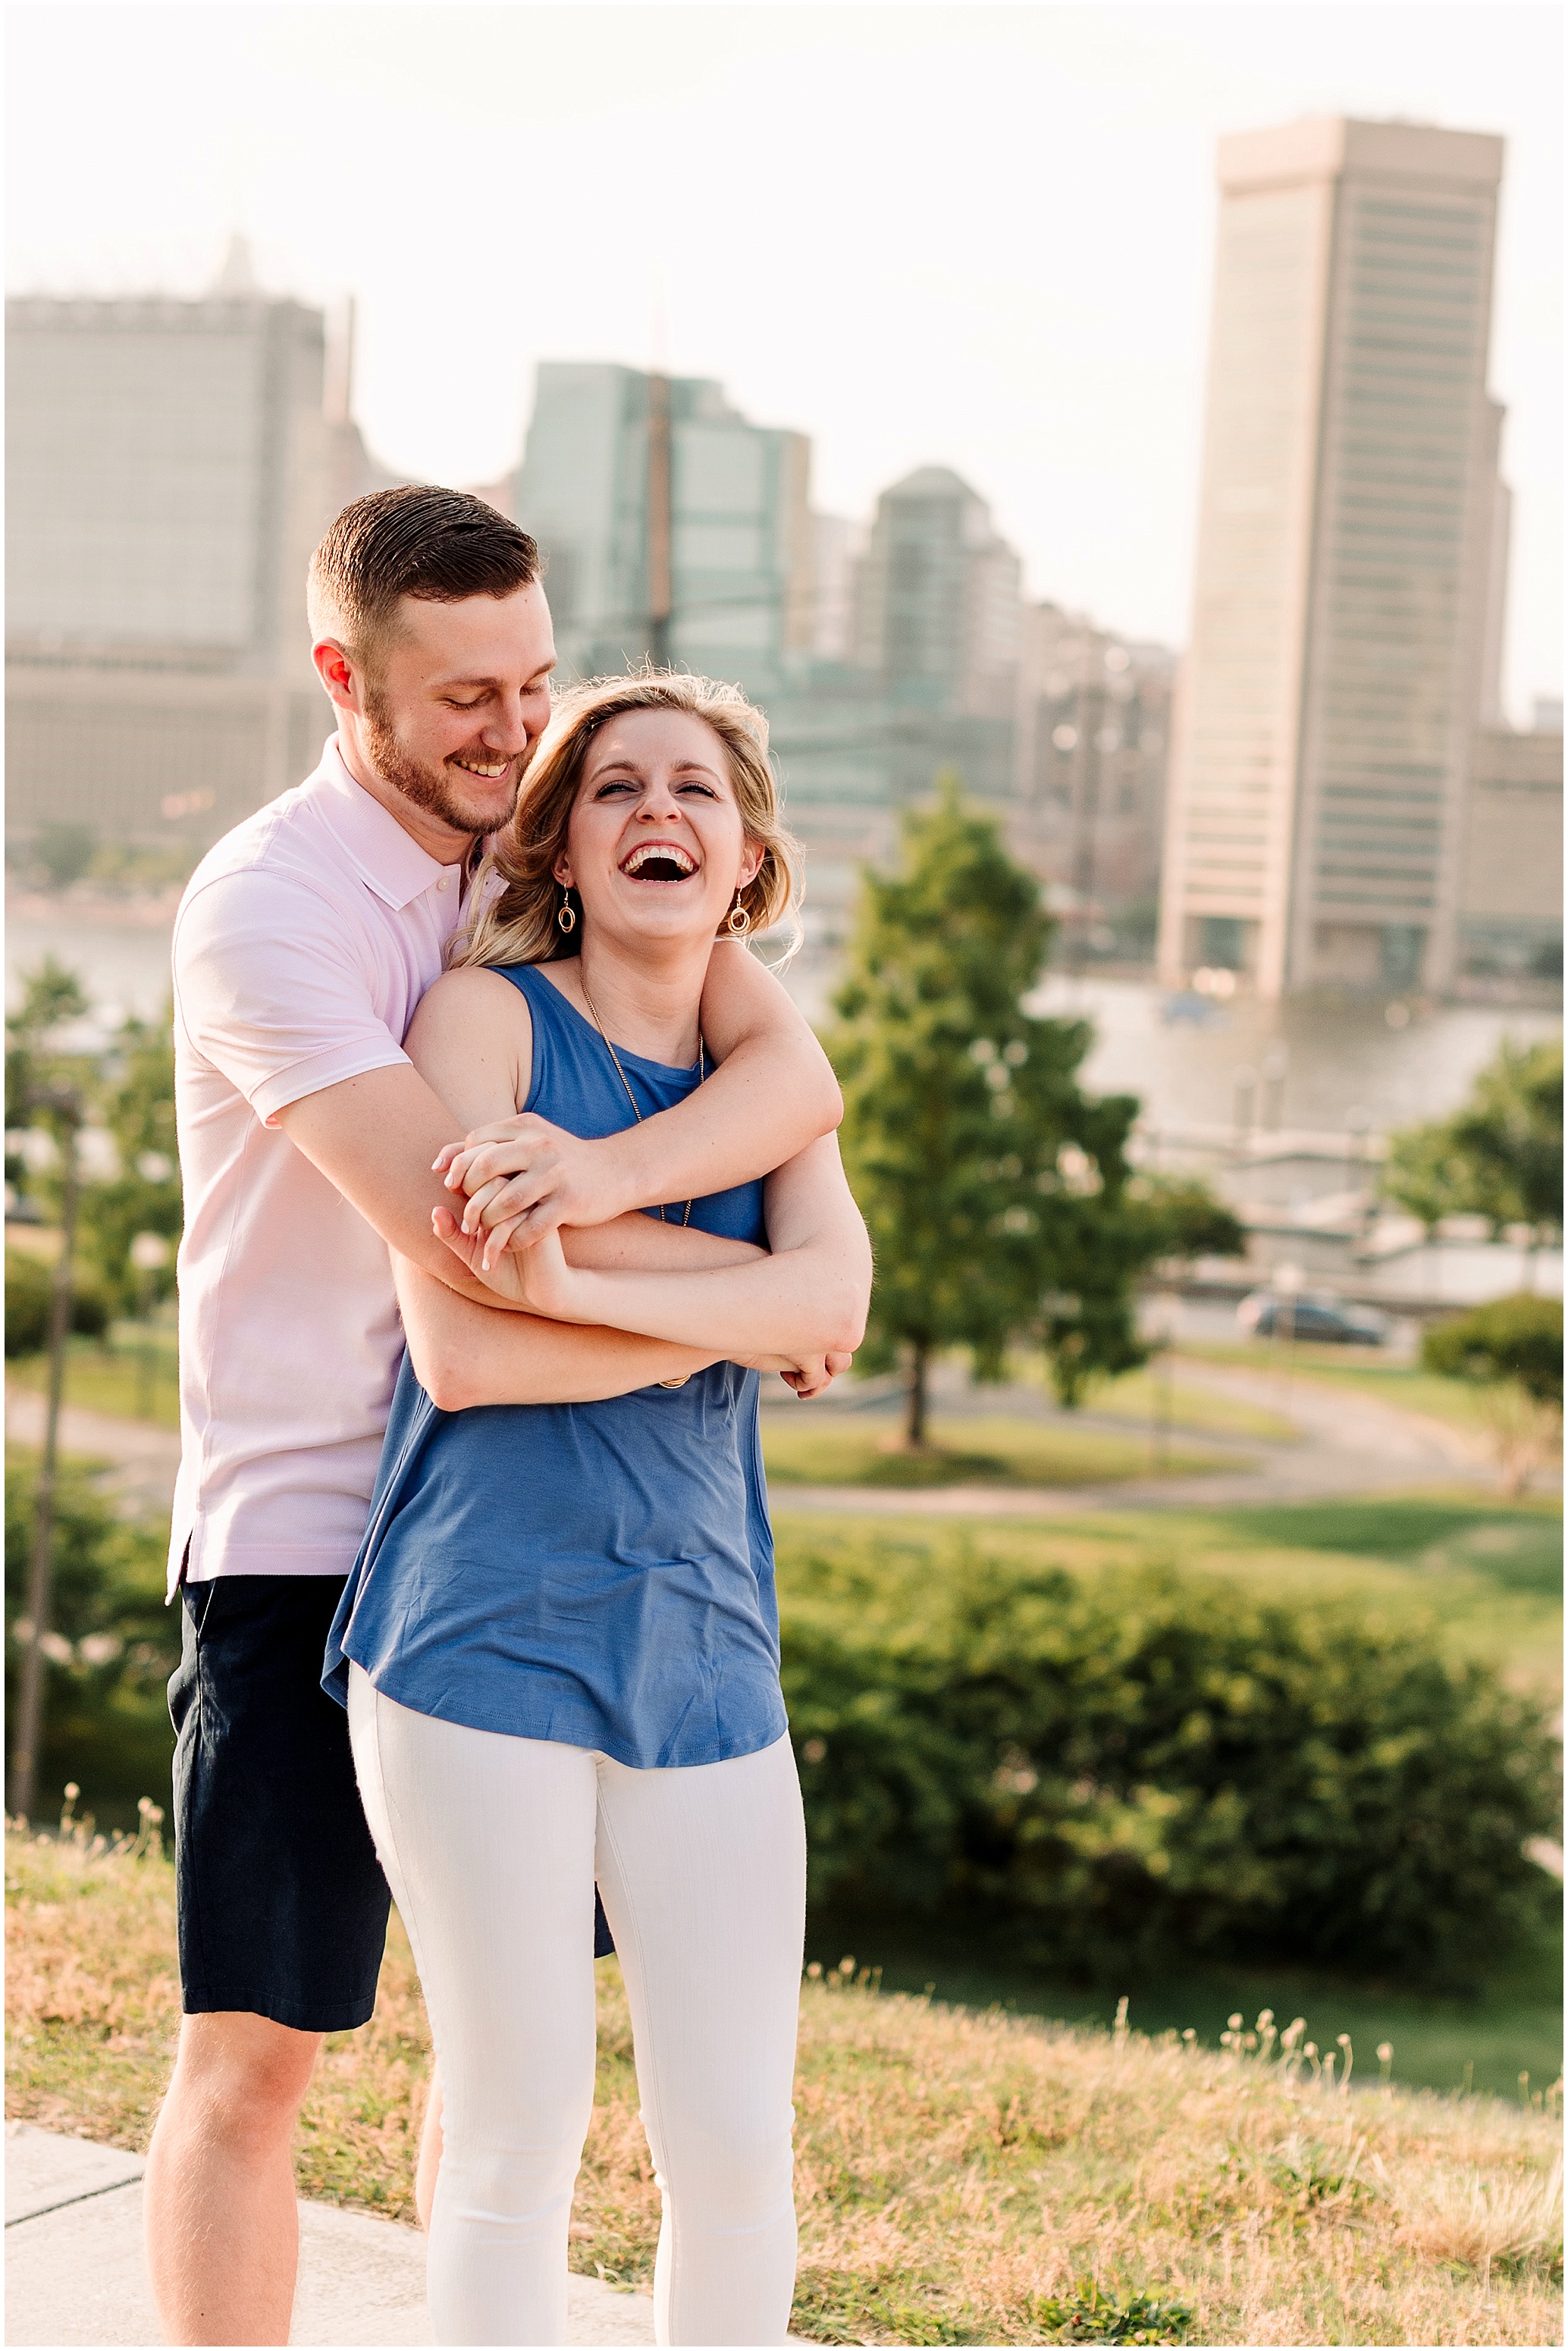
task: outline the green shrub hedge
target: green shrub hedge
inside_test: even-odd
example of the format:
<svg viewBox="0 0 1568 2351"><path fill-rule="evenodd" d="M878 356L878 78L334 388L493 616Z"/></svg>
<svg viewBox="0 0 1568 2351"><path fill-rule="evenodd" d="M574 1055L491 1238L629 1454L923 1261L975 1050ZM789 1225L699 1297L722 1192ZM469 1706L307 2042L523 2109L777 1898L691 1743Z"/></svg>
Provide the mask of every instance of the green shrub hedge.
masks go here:
<svg viewBox="0 0 1568 2351"><path fill-rule="evenodd" d="M54 1587L49 1624L57 1652L47 1667L45 1726L39 1761L39 1818L57 1813L67 1781L80 1785L79 1814L90 1811L106 1829L134 1826L140 1796L168 1807L173 1741L165 1684L180 1655L181 1613L163 1606L164 1542L159 1531L120 1520L75 1462L62 1466L54 1521ZM14 1450L5 1473L5 1696L9 1713L21 1652L12 1627L26 1609L34 1521L36 1457Z"/></svg>
<svg viewBox="0 0 1568 2351"><path fill-rule="evenodd" d="M1002 1565L959 1543L935 1555L870 1544L845 1559L793 1547L783 1570L783 1677L806 1802L813 1896L926 1910L977 1905L1016 1920L1023 1947L1043 1965L1096 1968L1113 1956L1154 1959L1173 1950L1324 1963L1456 1984L1467 1980L1538 1917L1541 1874L1521 1848L1557 1822L1554 1745L1537 1705L1508 1692L1490 1669L1449 1666L1434 1636L1343 1604L1260 1604L1228 1581L1150 1568L1092 1577Z"/></svg>
<svg viewBox="0 0 1568 2351"><path fill-rule="evenodd" d="M5 1254L5 1353L7 1358L40 1353L47 1344L50 1323L53 1274L49 1264L26 1251L7 1248ZM84 1275L73 1285L71 1329L78 1333L100 1338L110 1325L110 1303L99 1284Z"/></svg>
<svg viewBox="0 0 1568 2351"><path fill-rule="evenodd" d="M1446 1375L1490 1383L1511 1379L1540 1402L1563 1404L1563 1301L1522 1292L1507 1296L1428 1328L1423 1336L1422 1353L1426 1367Z"/></svg>

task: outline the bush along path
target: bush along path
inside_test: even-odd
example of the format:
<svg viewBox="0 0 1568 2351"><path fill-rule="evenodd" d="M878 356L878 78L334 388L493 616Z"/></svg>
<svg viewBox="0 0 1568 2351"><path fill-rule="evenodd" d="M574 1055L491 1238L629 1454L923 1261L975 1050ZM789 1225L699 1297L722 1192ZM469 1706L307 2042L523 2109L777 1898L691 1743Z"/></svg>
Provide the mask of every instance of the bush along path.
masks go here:
<svg viewBox="0 0 1568 2351"><path fill-rule="evenodd" d="M1261 1600L1227 1578L1156 1567L1108 1569L1092 1576L1007 1561L958 1542L943 1554L896 1543L813 1549L797 1529L780 1561L784 1687L802 1774L813 1898L934 1917L982 1911L1010 1923L1019 1958L1048 1970L1105 1971L1186 1955L1320 1965L1460 1990L1536 1931L1543 1875L1524 1846L1557 1831L1556 1748L1540 1702L1505 1688L1492 1668L1447 1660L1437 1630L1345 1602Z"/></svg>
<svg viewBox="0 0 1568 2351"><path fill-rule="evenodd" d="M801 2254L794 2327L821 2343L1544 2344L1560 2340L1561 2217L1554 2102L1447 2098L1385 2088L1371 2053L1312 2048L1300 2026L1264 2015L1216 2053L1127 2031L1082 2033L883 1995L848 1962L803 1983L796 2126ZM171 1870L155 1847L7 1839L9 2115L143 2151L177 2032ZM301 2193L394 2218L412 2219L413 2167L430 2053L407 1946L393 1930L372 2025L329 2040L305 2114L297 2174ZM615 1961L601 1962L598 2096L571 2226L573 2268L630 2285L651 2276L659 2205L639 2117L627 2012Z"/></svg>

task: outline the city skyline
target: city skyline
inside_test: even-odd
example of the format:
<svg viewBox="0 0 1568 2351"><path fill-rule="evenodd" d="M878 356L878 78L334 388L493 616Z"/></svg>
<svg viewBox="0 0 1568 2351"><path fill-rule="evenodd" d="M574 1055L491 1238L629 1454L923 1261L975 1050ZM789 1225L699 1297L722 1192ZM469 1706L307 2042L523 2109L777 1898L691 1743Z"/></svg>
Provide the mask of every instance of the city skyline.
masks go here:
<svg viewBox="0 0 1568 2351"><path fill-rule="evenodd" d="M1511 413L1502 468L1516 495L1506 706L1523 724L1534 695L1558 691L1554 22L1538 9L1423 11L1423 41L1409 43L1410 9L1319 10L1277 9L512 9L14 10L13 283L110 292L155 282L191 295L211 282L232 229L250 236L264 286L309 301L360 295L357 413L376 455L395 470L473 483L515 465L538 360L596 357L720 378L744 414L813 439L813 507L865 518L886 484L934 463L970 482L1027 563L1028 593L1083 608L1129 636L1186 638L1213 214L1212 132L1311 110L1427 114L1508 139L1491 386ZM504 65L529 143L514 180L538 202L513 205L493 164L465 176L442 162L476 51ZM26 191L42 183L35 89L68 37L79 184L51 174L47 216ZM666 235L649 239L626 193L669 149L677 162L657 180ZM362 153L415 159L363 204ZM529 109L523 34L548 98ZM143 103L123 109L126 72Z"/></svg>

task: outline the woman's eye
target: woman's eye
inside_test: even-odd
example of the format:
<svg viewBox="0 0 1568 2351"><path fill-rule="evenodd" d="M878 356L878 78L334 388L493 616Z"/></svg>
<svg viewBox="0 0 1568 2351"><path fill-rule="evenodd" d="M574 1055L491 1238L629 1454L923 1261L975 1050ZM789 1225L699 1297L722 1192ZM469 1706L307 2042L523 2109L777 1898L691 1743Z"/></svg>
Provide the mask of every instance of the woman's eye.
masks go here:
<svg viewBox="0 0 1568 2351"><path fill-rule="evenodd" d="M717 796L712 787L694 781L676 786L677 791L684 794L697 794L714 800Z"/></svg>

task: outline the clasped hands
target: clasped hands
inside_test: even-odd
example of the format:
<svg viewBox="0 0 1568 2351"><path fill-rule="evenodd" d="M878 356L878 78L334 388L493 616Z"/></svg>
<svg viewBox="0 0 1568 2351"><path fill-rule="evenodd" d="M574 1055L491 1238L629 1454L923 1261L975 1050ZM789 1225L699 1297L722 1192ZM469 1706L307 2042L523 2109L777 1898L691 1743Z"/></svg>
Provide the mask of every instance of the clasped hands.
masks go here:
<svg viewBox="0 0 1568 2351"><path fill-rule="evenodd" d="M522 1113L473 1129L461 1142L444 1146L434 1164L455 1204L432 1209L433 1230L472 1275L509 1307L554 1320L579 1323L596 1322L580 1273L567 1260L561 1228L605 1226L644 1205L627 1195L622 1134L601 1139L580 1138L532 1113ZM788 1365L769 1353L753 1357L749 1367L778 1372L802 1399L821 1394L853 1358L834 1353Z"/></svg>

